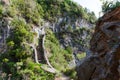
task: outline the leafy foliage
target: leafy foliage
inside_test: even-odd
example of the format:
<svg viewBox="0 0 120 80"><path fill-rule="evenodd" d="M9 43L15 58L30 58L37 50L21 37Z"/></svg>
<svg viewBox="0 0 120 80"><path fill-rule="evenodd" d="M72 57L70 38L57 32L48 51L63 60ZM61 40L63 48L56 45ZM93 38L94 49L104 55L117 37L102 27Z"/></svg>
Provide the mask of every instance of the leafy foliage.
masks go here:
<svg viewBox="0 0 120 80"><path fill-rule="evenodd" d="M14 17L16 16L14 15L18 15L19 17L23 17L27 22L32 23L37 25L41 25L38 23L40 23L40 19L41 19L43 15L43 11L41 6L37 4L39 3L35 2L35 0L11 0L11 3L13 4L9 5L9 7L6 12L9 16Z"/></svg>
<svg viewBox="0 0 120 80"><path fill-rule="evenodd" d="M56 19L57 18L61 16L64 16L62 17L67 16L71 16L76 18L77 17L81 17L89 21L90 19L91 22L95 22L96 20L95 14L92 13L94 12L89 12L87 11L81 6L74 2L70 0L37 0L38 2L42 7L44 11L44 16L43 17L48 20L51 21L55 21Z"/></svg>
<svg viewBox="0 0 120 80"><path fill-rule="evenodd" d="M55 38L55 34L53 34L53 32L49 29L48 28L46 38L45 45L50 54L50 57L49 58L52 65L57 69L61 71L62 71L68 68L68 63L71 59L72 61L72 52L70 47L69 47L65 49L63 49L61 48L59 43L56 37Z"/></svg>
<svg viewBox="0 0 120 80"><path fill-rule="evenodd" d="M23 44L26 43L31 43L33 42L34 34L36 33L32 33L32 28L34 28L30 25L34 25L41 26L42 21L41 23L42 18L44 20L54 21L55 22L58 17L72 16L73 18L80 17L81 17L93 23L95 22L96 18L94 13L87 10L83 8L79 5L75 3L70 0L10 0L10 5L6 5L8 6L6 7L0 4L0 18L6 17L10 19L11 19L10 25L11 29L10 36L7 38L6 43L7 49L5 53L1 54L0 55L0 70L2 67L2 72L3 70L4 74L0 74L0 79L3 79L8 80L8 79L10 76L12 80L53 80L54 78L54 74L49 73L40 68L42 64L37 64L32 60L33 52L33 51L30 46ZM62 72L62 71L67 73L65 74L70 74L71 76L75 76L75 72L71 73L69 71L68 64L72 58L72 50L69 46L65 48L66 49L61 48L60 44L55 35L50 29L47 30L45 46L46 46L48 52L50 53L49 58L51 63L54 67ZM68 29L72 32L73 32L71 25ZM65 24L64 22L63 25Z"/></svg>
<svg viewBox="0 0 120 80"><path fill-rule="evenodd" d="M111 11L111 10L115 9L115 8L120 6L120 2L118 0L116 1L109 1L101 0L102 2L102 12L106 13L107 12Z"/></svg>
<svg viewBox="0 0 120 80"><path fill-rule="evenodd" d="M31 43L33 38L33 33L29 32L30 30L30 29L29 25L25 24L25 22L21 20L17 19L13 19L12 23L11 21L11 26L14 26L12 27L12 31L11 35L12 34L7 40L7 44L8 48L7 52L2 55L0 59L2 66L0 67L3 67L3 72L5 72L7 74L12 74L11 79L14 80L22 80L20 79L29 80L36 80L38 79L43 80L47 80L49 78L52 80L53 80L54 76L54 75L47 72L46 72L40 68L42 66L40 65L35 63L31 60L32 56L32 51L30 47L30 46L25 45L23 44L24 42ZM9 76L4 77L7 79L8 77Z"/></svg>
<svg viewBox="0 0 120 80"><path fill-rule="evenodd" d="M0 17L2 17L3 9L3 8L0 4Z"/></svg>

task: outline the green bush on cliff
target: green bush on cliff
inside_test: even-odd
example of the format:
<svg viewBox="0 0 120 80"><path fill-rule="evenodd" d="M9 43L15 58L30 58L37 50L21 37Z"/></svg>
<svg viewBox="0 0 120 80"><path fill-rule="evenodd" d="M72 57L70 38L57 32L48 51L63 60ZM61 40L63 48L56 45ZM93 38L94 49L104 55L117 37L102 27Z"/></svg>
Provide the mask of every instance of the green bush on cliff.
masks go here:
<svg viewBox="0 0 120 80"><path fill-rule="evenodd" d="M105 13L110 11L120 6L120 1L116 0L118 1L113 1L101 0L102 2L102 12Z"/></svg>
<svg viewBox="0 0 120 80"><path fill-rule="evenodd" d="M21 79L28 80L38 80L36 79L45 80L53 80L54 78L54 74L49 73L40 68L42 66L38 64L36 64L33 60L29 60L32 59L33 51L30 46L23 44L26 43L32 43L33 41L33 33L29 31L31 31L31 24L39 25L40 19L42 18L43 14L42 7L39 5L33 0L11 0L11 4L7 6L4 11L4 16L8 16L12 18L11 21L11 25L10 23L11 29L11 34L7 39L7 50L4 54L0 54L0 70L2 67L2 72L5 72L1 74L0 75L1 76L0 78L3 79L7 80L10 74L11 80L23 80ZM0 5L0 18L3 14L3 7L4 6Z"/></svg>
<svg viewBox="0 0 120 80"><path fill-rule="evenodd" d="M30 31L29 33L29 26L27 24L26 25L24 21L16 19L13 19L12 23L11 21L12 30L11 34L13 34L7 39L8 51L9 57L11 57L11 61L13 58L13 61L21 61L22 59L26 59L27 57L31 55L31 51L29 46L24 45L23 42L32 42L33 40L32 41L33 37L33 35Z"/></svg>
<svg viewBox="0 0 120 80"><path fill-rule="evenodd" d="M85 11L85 9L81 6L74 2L70 0L60 0L62 1L56 0L37 0L38 2L42 7L44 12L44 16L43 17L47 20L52 21L56 21L54 20L58 17L71 16L75 18L77 17L81 17L89 21L90 19L93 24L96 20L95 14L92 14L94 12L89 12L89 13ZM92 15L89 16L90 13Z"/></svg>
<svg viewBox="0 0 120 80"><path fill-rule="evenodd" d="M41 67L42 64L37 64L32 60L33 56L33 51L29 45L25 45L24 43L28 43L29 44L33 42L34 35L35 34L31 32L33 27L31 26L35 25L39 26L42 25L42 22L40 22L41 19L46 20L52 21L56 22L56 19L59 17L64 17L69 16L74 18L79 17L81 17L85 19L94 23L95 19L95 15L91 13L86 12L85 9L70 0L10 0L10 5L7 5L7 9L6 7L4 11L4 8L1 4L0 7L0 17L3 16L3 11L5 19L7 17L12 20L10 25L11 29L10 31L11 35L7 38L6 44L7 48L6 52L4 54L0 54L0 66L2 69L2 71L7 75L3 77L6 80L8 79L8 75L11 75L11 79L14 80L38 80L36 79L43 80L54 80L54 74L44 71ZM60 44L54 33L49 29L46 32L46 38L45 42L46 50L51 54L48 54L49 58L50 61L53 66L54 67L62 72L62 71L67 73L67 71L69 75L74 76L74 71L72 75L68 70L68 64L72 59L72 50L69 46L65 48L66 49L61 48ZM74 31L72 30L70 26L68 29L72 32ZM66 23L65 21L62 25L64 26ZM0 76L2 76L1 73Z"/></svg>
<svg viewBox="0 0 120 80"><path fill-rule="evenodd" d="M38 4L36 1L32 0L11 0L11 4L12 3L8 9L7 12L9 15L9 16L14 17L16 16L14 15L18 15L19 17L23 17L27 22L39 25L40 21L40 19L43 15L43 10L41 6L39 5Z"/></svg>
<svg viewBox="0 0 120 80"><path fill-rule="evenodd" d="M3 6L1 4L0 6L0 17L2 17L3 10Z"/></svg>
<svg viewBox="0 0 120 80"><path fill-rule="evenodd" d="M60 45L60 44L57 39L54 33L49 29L48 28L47 32L45 44L46 48L49 53L50 57L49 55L49 59L52 65L57 69L61 71L63 71L68 68L68 64L71 59L72 61L72 52L70 47L69 47L65 49L61 48Z"/></svg>
<svg viewBox="0 0 120 80"><path fill-rule="evenodd" d="M40 68L41 66L40 64L36 64L32 59L31 61L33 53L30 47L30 46L25 45L22 43L31 43L33 38L33 32L32 34L29 30L30 26L26 24L25 23L24 21L17 19L13 19L12 23L11 21L12 30L11 34L13 34L7 39L7 43L8 49L7 47L7 52L3 54L0 56L0 60L2 65L1 68L2 66L2 71L6 73L7 74L4 79L8 80L8 76L7 75L11 74L11 79L14 80L23 80L21 79L28 80L35 80L39 79L41 80L45 80L50 79L48 80L53 80L54 76L54 75L47 72Z"/></svg>

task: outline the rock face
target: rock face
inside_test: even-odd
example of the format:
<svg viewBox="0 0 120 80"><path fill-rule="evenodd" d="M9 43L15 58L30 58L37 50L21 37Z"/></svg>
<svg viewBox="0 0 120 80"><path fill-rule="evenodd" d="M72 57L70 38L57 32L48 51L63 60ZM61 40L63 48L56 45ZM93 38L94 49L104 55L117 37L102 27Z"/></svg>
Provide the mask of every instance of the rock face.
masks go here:
<svg viewBox="0 0 120 80"><path fill-rule="evenodd" d="M85 49L89 47L89 43L91 38L92 33L93 33L92 31L95 25L94 24L94 23L89 22L86 20L80 17L76 18L75 17L71 17L67 16L68 17L61 17L57 19L56 18L56 22L45 22L44 26L45 26L51 29L56 35L56 36L58 39L60 43L63 48L70 46L72 48L76 48L76 52L81 51L85 51Z"/></svg>
<svg viewBox="0 0 120 80"><path fill-rule="evenodd" d="M10 1L8 0L1 0L1 3L5 5L9 5L10 3Z"/></svg>
<svg viewBox="0 0 120 80"><path fill-rule="evenodd" d="M10 33L10 25L8 25L9 21L9 20L6 19L8 18L2 18L4 19L0 20L0 52L3 53L5 52L7 47L6 44L6 37L7 39Z"/></svg>
<svg viewBox="0 0 120 80"><path fill-rule="evenodd" d="M93 54L88 58L85 59L77 69L78 74L78 80L120 80L120 7L117 8L110 12L105 14L104 16L99 19L96 25L96 28L93 36L90 43L91 48L89 49L91 50Z"/></svg>

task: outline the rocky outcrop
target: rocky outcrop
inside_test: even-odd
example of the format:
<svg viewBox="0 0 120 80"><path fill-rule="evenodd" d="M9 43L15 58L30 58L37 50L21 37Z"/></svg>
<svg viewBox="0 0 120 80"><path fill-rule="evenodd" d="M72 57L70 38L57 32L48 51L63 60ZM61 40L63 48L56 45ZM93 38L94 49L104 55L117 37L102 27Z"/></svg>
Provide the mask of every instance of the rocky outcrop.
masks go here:
<svg viewBox="0 0 120 80"><path fill-rule="evenodd" d="M6 40L8 37L10 33L10 25L7 24L9 24L9 20L6 18L4 18L0 20L0 52L3 53L5 52L7 48L6 44Z"/></svg>
<svg viewBox="0 0 120 80"><path fill-rule="evenodd" d="M45 26L51 29L56 35L56 36L58 39L60 43L63 48L70 46L72 48L76 48L76 52L83 51L89 47L89 42L91 38L92 33L92 29L93 30L95 25L94 24L94 23L89 22L86 20L80 17L76 18L77 17L71 17L67 16L65 17L61 17L57 18L55 22L45 22L44 26Z"/></svg>
<svg viewBox="0 0 120 80"><path fill-rule="evenodd" d="M93 36L90 43L91 48L89 49L92 51L92 55L85 59L80 65L77 69L78 74L78 80L119 80L120 78L120 7L117 8L110 12L105 14L104 16L99 19L96 25L96 28Z"/></svg>

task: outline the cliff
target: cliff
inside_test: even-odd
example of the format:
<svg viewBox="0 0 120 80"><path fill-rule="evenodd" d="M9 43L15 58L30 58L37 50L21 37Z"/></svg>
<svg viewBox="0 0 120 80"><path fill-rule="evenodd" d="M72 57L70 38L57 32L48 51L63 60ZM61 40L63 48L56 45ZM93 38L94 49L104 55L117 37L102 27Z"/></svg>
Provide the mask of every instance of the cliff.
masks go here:
<svg viewBox="0 0 120 80"><path fill-rule="evenodd" d="M63 74L67 74L69 78L70 77L74 78L76 73L75 74L75 70L72 71L76 65L75 63L76 57L76 55L84 52L88 50L89 46L89 42L91 38L91 34L93 33L94 25L96 18L93 12L90 12L86 9L70 0L1 0L0 3L0 63L0 79L22 80L54 80L54 79L57 75L61 75L66 76ZM85 57L86 53L84 53L85 55L81 58Z"/></svg>
<svg viewBox="0 0 120 80"><path fill-rule="evenodd" d="M92 38L90 42L90 50L92 51L92 55L86 58L77 69L78 69L78 80L119 80L120 78L120 61L120 21L120 7L118 7L113 10L107 13L102 17L98 20L95 29L95 31Z"/></svg>

